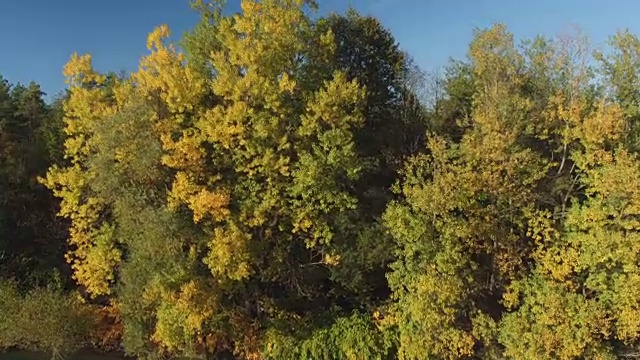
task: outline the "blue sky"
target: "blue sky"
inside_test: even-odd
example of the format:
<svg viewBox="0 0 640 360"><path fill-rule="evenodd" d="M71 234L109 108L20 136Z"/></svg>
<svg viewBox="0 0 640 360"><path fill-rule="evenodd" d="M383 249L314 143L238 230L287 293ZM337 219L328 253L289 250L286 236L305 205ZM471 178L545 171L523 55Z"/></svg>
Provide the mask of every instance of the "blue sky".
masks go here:
<svg viewBox="0 0 640 360"><path fill-rule="evenodd" d="M188 0L57 0L0 0L0 73L12 83L36 80L50 96L65 88L61 69L73 51L92 53L95 66L100 70L135 70L139 57L146 53L145 42L146 36L156 25L167 23L178 36L194 24L198 17L188 6ZM554 35L576 24L600 46L619 28L628 28L640 35L640 22L636 21L640 9L640 1L630 0L605 1L601 0L349 0L319 0L322 11L342 11L350 4L363 12L378 17L392 31L403 48L413 55L422 69L431 70L444 66L449 57L464 58L474 27L488 27L495 22L504 22L518 38L528 38L537 34ZM239 0L229 0L229 7L237 9Z"/></svg>

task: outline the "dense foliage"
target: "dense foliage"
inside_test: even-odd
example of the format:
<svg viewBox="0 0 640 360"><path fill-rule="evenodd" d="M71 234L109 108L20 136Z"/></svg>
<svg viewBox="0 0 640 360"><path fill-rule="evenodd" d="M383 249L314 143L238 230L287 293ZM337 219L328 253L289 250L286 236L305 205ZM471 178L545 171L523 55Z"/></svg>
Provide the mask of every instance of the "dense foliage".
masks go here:
<svg viewBox="0 0 640 360"><path fill-rule="evenodd" d="M612 36L608 51L594 51L580 34L549 39L541 37L516 45L512 35L500 24L476 31L466 59L452 62L443 76L431 84L376 19L353 12L318 17L315 3L303 0L243 0L241 13L229 15L219 2L194 2L202 20L177 45L168 41L170 31L164 24L150 33L138 71L128 74L102 74L92 67L92 56L74 54L64 69L68 91L49 106L37 85L21 86L0 80L0 347L42 350L58 354L81 348L116 350L141 358L194 357L252 359L605 359L640 358L640 39L625 31Z"/></svg>

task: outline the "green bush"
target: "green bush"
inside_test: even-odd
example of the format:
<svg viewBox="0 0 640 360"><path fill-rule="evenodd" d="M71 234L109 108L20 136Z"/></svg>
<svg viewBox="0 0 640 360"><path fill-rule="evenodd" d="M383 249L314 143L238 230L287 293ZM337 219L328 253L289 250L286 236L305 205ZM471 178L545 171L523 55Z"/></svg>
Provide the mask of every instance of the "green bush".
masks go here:
<svg viewBox="0 0 640 360"><path fill-rule="evenodd" d="M89 335L94 324L95 318L91 307L83 303L73 294L66 293L55 287L36 288L24 293L20 292L15 283L7 281L0 281L0 335L0 348L17 348L25 350L51 353L53 357L57 357L74 352L87 344L89 340Z"/></svg>

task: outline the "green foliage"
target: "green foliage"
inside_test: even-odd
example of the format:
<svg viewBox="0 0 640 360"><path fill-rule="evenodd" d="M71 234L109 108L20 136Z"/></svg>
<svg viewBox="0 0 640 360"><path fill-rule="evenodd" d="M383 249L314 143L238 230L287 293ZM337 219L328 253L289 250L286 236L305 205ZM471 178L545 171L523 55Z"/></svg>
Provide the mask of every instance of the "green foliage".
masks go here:
<svg viewBox="0 0 640 360"><path fill-rule="evenodd" d="M186 56L167 43L168 27L160 26L148 38L149 55L142 59L140 70L127 78L106 77L92 69L90 56L74 56L65 69L70 85L65 114L67 164L52 168L44 182L63 200L60 214L72 220L70 261L77 281L93 296L107 296L118 305L123 323L123 342L128 353L136 355L218 353L230 350L240 357L259 357L272 320L293 324L321 317L333 306L346 315L358 309L369 315L386 295L384 268L391 242L378 224L393 178L393 169L405 152L400 136L387 145L384 131L423 121L393 114L405 107L404 59L389 33L376 21L351 12L346 19L336 16L314 22L309 18L307 1L243 1L241 14L223 16L215 5L196 4L202 15L201 23L185 39ZM342 340L369 342L382 334L351 331ZM372 51L361 56L369 65L357 65L347 60L360 50ZM363 175L378 177L381 181L369 185ZM333 349L345 354L347 344ZM384 155L375 149L384 145Z"/></svg>
<svg viewBox="0 0 640 360"><path fill-rule="evenodd" d="M638 92L638 86L640 79L640 41L637 36L631 33L628 31L619 31L615 36L611 37L609 43L612 47L610 55L606 56L601 53L596 53L596 58L601 62L602 68L601 72L607 79L608 89L611 95L621 107L628 120L627 137L627 146L633 151L637 152L640 147L640 132L638 128L638 124L640 119L640 92Z"/></svg>
<svg viewBox="0 0 640 360"><path fill-rule="evenodd" d="M60 261L65 250L66 225L56 218L57 201L42 185L38 184L37 177L44 174L54 160L53 150L43 140L47 137L59 137L62 129L51 126L56 120L57 113L41 99L44 95L37 84L11 86L8 82L0 77L0 189L0 269L0 275L7 278L12 277L18 278L24 286L43 284L53 279L51 277L56 270L66 272L66 268Z"/></svg>
<svg viewBox="0 0 640 360"><path fill-rule="evenodd" d="M0 281L0 348L7 348L16 347L24 350L47 352L55 357L65 354L69 354L89 344L89 336L95 318L92 313L93 309L80 301L76 295L65 293L51 285L45 288L35 288L24 294L20 293L15 283L7 281Z"/></svg>
<svg viewBox="0 0 640 360"><path fill-rule="evenodd" d="M317 16L313 0L242 0L240 13L228 14L222 1L193 1L201 20L175 47L165 24L151 32L139 69L131 74L100 73L93 68L91 56L74 54L64 70L70 88L49 106L37 84L13 86L0 78L0 348L73 352L98 335L121 346L125 354L145 358L190 357L257 359L603 359L636 357L640 344L640 198L639 117L640 41L627 31L611 38L611 51L593 54L586 38L579 33L555 38L538 37L518 45L504 24L475 31L466 59L453 61L432 84L377 19L354 12ZM72 278L85 299L72 294Z"/></svg>
<svg viewBox="0 0 640 360"><path fill-rule="evenodd" d="M394 346L393 340L388 333L381 332L369 315L355 313L348 317L339 317L327 326L313 328L302 337L299 331L293 334L288 335L275 331L267 335L267 343L266 358L271 359L348 359L388 359L392 357Z"/></svg>
<svg viewBox="0 0 640 360"><path fill-rule="evenodd" d="M532 279L515 285L510 296L522 297L523 304L518 304L518 310L504 316L500 331L500 341L505 347L505 355L510 358L519 359L573 359L577 358L598 359L614 359L615 357L604 341L610 332L606 309L594 299L588 299L580 294L572 292L565 286L534 275Z"/></svg>
<svg viewBox="0 0 640 360"><path fill-rule="evenodd" d="M519 140L526 123L530 103L520 89L519 70L521 59L513 46L512 39L503 27L498 26L478 33L469 50L475 85L470 127L457 145L437 136L432 136L427 147L430 154L417 156L408 161L402 184L398 191L405 200L392 203L385 214L385 223L398 245L398 259L392 266L389 281L397 301L394 311L400 334L400 352L405 358L418 359L426 355L453 359L473 355L475 347L481 346L490 352L491 345L476 334L485 333L490 322L476 320L492 318L500 312L499 293L523 270L531 249L526 238L527 226L535 219L537 195L531 190L545 176L546 164L536 153L522 146Z"/></svg>

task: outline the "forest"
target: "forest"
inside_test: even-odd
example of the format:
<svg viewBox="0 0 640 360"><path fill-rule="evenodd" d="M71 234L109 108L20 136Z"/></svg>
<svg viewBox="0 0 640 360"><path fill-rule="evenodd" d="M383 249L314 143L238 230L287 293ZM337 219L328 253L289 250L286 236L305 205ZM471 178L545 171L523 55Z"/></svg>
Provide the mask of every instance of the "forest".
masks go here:
<svg viewBox="0 0 640 360"><path fill-rule="evenodd" d="M193 1L201 20L174 44L168 26L161 25L150 33L137 72L98 72L90 54L73 54L63 70L68 88L49 102L38 84L22 85L0 77L0 351L42 351L60 359L84 348L143 359L335 360L510 359L640 359L640 38L624 29L610 37L606 49L597 49L578 31L550 38L541 36L517 41L503 23L475 31L466 58L452 60L442 73L434 77L421 70L378 19L352 11L319 16L317 3L309 0L242 0L240 13L229 14L221 1Z"/></svg>

